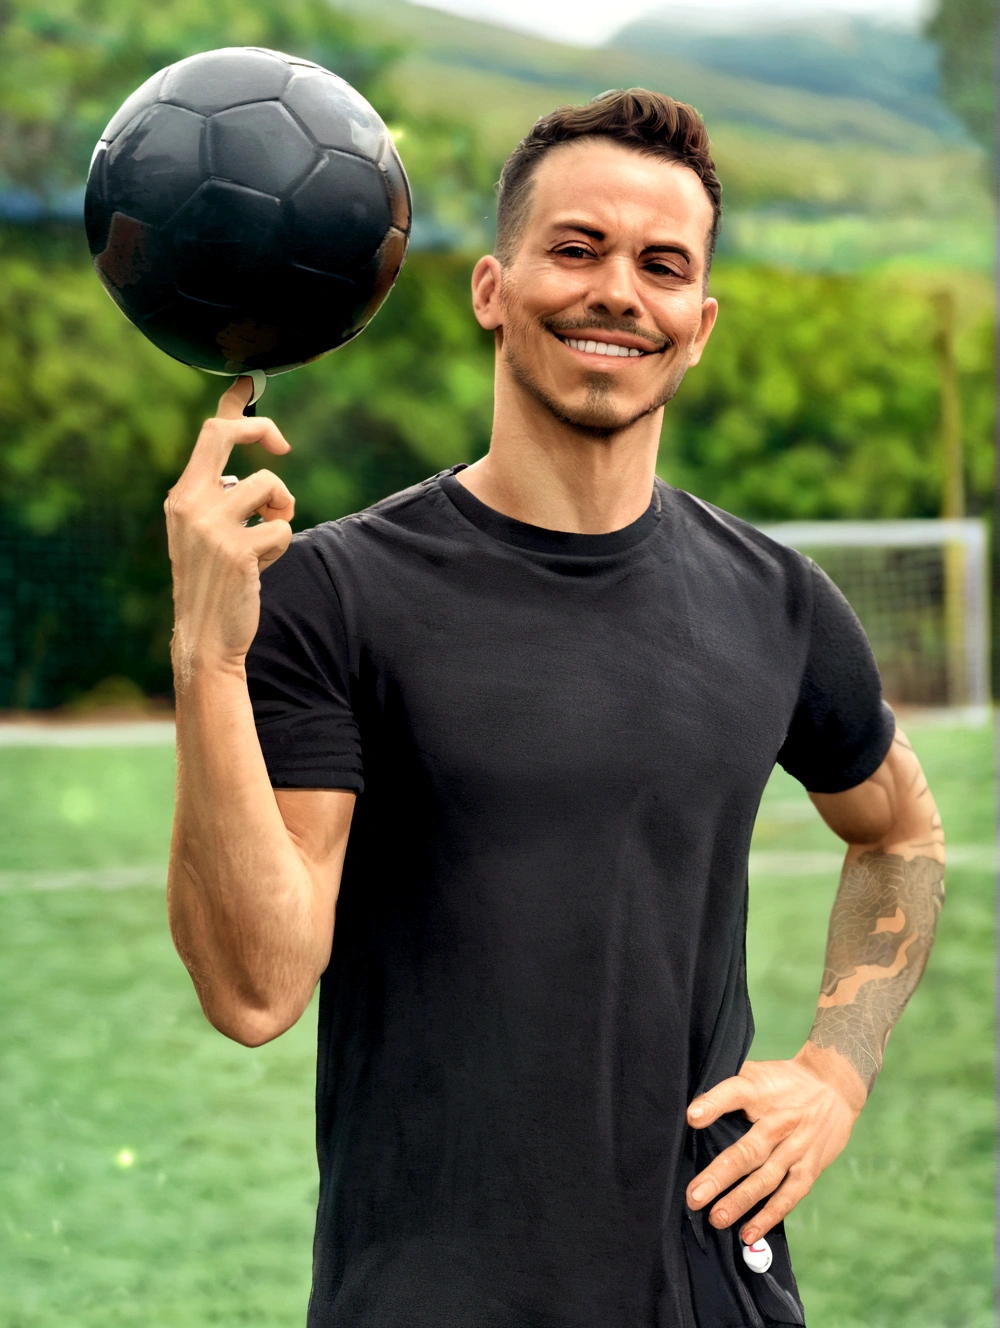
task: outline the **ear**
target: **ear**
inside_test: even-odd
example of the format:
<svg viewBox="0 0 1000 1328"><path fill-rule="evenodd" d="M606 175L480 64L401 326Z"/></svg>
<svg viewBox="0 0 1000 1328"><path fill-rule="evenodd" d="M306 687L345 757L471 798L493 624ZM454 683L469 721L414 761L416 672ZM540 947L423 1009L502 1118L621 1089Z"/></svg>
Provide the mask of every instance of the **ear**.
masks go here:
<svg viewBox="0 0 1000 1328"><path fill-rule="evenodd" d="M502 326L503 320L500 302L500 291L502 270L499 261L491 255L481 257L473 271L471 284L473 311L480 325L487 330L496 330Z"/></svg>
<svg viewBox="0 0 1000 1328"><path fill-rule="evenodd" d="M718 302L713 298L709 298L703 301L700 327L695 339L688 365L689 368L697 365L716 321L718 310Z"/></svg>

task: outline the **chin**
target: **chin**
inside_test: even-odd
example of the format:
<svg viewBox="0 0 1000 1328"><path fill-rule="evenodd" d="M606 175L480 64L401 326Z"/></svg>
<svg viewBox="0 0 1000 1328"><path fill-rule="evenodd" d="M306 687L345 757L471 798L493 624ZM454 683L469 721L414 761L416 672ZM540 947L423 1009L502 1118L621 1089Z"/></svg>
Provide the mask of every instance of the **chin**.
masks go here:
<svg viewBox="0 0 1000 1328"><path fill-rule="evenodd" d="M561 403L555 400L548 400L543 403L560 422L583 431L608 435L623 431L658 409L663 403L659 401L640 407L610 400L605 396L602 400L589 396L584 404Z"/></svg>
<svg viewBox="0 0 1000 1328"><path fill-rule="evenodd" d="M682 375L665 386L655 399L642 402L621 400L605 377L596 374L588 381L584 398L561 398L542 383L514 356L508 355L507 359L514 377L520 386L561 423L584 432L606 436L625 430L662 407L675 394Z"/></svg>

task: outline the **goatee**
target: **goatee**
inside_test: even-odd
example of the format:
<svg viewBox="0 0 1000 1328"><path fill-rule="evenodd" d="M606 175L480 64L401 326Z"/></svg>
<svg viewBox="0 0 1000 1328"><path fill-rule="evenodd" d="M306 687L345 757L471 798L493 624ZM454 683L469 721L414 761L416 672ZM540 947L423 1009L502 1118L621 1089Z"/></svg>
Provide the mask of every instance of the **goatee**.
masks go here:
<svg viewBox="0 0 1000 1328"><path fill-rule="evenodd" d="M660 409L674 397L684 376L684 368L678 366L653 400L636 409L626 410L614 400L613 384L605 374L589 374L586 378L587 395L582 405L575 408L559 401L548 393L533 374L530 366L512 347L512 338L505 335L502 353L515 381L559 422L591 436L606 437L629 428L641 419Z"/></svg>

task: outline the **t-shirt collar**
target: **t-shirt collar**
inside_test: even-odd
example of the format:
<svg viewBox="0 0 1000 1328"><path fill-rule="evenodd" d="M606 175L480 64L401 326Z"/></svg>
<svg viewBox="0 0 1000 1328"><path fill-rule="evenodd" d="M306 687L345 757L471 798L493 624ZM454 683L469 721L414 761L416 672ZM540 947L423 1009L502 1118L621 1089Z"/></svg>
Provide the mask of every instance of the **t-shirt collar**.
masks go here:
<svg viewBox="0 0 1000 1328"><path fill-rule="evenodd" d="M621 529L603 534L584 534L554 530L525 523L505 515L483 503L455 478L460 470L467 468L466 463L460 463L437 476L441 488L461 514L481 531L507 544L534 552L590 558L617 554L632 548L645 540L658 524L661 507L659 488L655 485L650 505L639 518Z"/></svg>

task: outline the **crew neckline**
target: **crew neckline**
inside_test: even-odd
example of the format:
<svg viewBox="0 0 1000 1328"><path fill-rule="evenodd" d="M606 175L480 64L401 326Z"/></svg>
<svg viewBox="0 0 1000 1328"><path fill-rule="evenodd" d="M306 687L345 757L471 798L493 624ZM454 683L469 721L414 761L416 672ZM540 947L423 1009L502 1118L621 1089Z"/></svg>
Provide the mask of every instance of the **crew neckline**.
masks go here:
<svg viewBox="0 0 1000 1328"><path fill-rule="evenodd" d="M462 515L480 530L504 543L535 552L574 557L597 557L617 554L632 548L647 538L658 524L661 510L661 495L655 483L650 505L642 515L630 524L615 531L602 534L587 534L554 530L525 523L508 516L485 504L468 490L455 476L468 466L464 462L438 476L441 489Z"/></svg>

